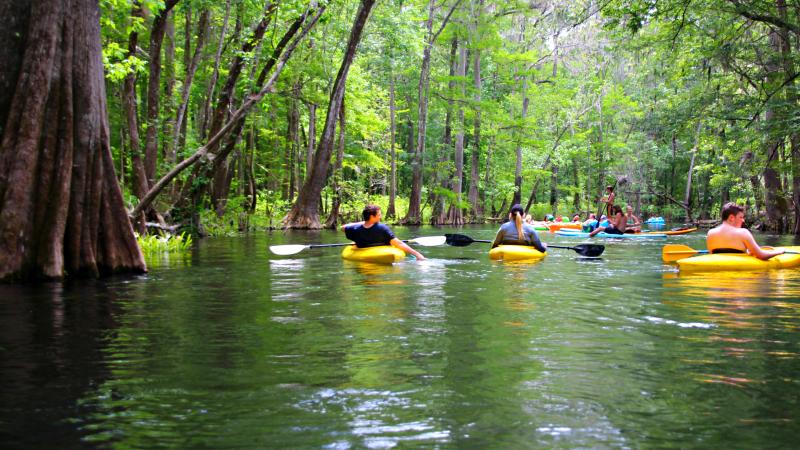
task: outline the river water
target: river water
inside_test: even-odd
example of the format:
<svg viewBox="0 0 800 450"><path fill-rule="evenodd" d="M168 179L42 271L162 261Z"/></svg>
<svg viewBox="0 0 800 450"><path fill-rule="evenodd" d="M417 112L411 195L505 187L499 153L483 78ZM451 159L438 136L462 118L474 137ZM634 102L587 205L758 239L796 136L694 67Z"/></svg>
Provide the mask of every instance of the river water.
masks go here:
<svg viewBox="0 0 800 450"><path fill-rule="evenodd" d="M148 275L89 282L0 287L0 448L15 448L607 448L796 448L800 421L800 270L684 276L660 260L662 241L609 242L601 259L586 259L569 250L553 250L539 263L498 263L487 260L488 246L420 248L430 260L382 266L342 261L336 248L307 250L289 258L268 254L269 244L343 242L342 232L322 231L261 234L200 240L186 257L151 261ZM450 229L394 227L399 238L441 234ZM703 234L669 237L668 242L704 248ZM459 230L477 239L492 239L495 230L480 226ZM791 245L790 237L758 236L762 244ZM543 240L564 245L581 241L542 233Z"/></svg>

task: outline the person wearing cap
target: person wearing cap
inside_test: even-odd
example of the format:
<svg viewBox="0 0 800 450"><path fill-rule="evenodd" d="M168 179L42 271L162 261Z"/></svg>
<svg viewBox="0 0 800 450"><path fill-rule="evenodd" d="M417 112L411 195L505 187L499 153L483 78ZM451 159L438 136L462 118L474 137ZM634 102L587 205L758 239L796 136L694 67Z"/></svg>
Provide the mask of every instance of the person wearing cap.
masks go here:
<svg viewBox="0 0 800 450"><path fill-rule="evenodd" d="M547 246L541 242L536 231L533 226L524 223L523 218L525 213L521 205L516 204L511 207L509 214L509 220L502 225L500 227L492 244L492 248L502 244L511 245L526 245L535 247L540 252L546 252Z"/></svg>

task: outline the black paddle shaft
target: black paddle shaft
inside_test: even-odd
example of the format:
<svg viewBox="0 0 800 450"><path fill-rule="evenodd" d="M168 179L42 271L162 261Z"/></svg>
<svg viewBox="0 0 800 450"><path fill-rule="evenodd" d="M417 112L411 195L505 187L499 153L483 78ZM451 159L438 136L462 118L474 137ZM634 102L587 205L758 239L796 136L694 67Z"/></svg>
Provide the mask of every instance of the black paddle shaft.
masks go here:
<svg viewBox="0 0 800 450"><path fill-rule="evenodd" d="M460 247L467 246L471 244L476 242L485 243L491 243L494 241L488 240L476 240L468 236L459 234L445 234L446 240L446 244L452 246Z"/></svg>
<svg viewBox="0 0 800 450"><path fill-rule="evenodd" d="M601 255L604 251L605 247L599 244L580 244L572 247L568 246L562 246L552 245L548 244L548 248L553 248L570 249L575 251L579 254L583 256L592 257L597 257Z"/></svg>
<svg viewBox="0 0 800 450"><path fill-rule="evenodd" d="M573 247L549 245L550 248L570 249L575 251L582 256L593 257L599 256L604 252L605 246L598 244L580 244ZM457 234L445 234L446 238L446 244L449 245L459 247L467 246L475 242L486 243L491 243L494 241L488 240L477 240L465 235Z"/></svg>

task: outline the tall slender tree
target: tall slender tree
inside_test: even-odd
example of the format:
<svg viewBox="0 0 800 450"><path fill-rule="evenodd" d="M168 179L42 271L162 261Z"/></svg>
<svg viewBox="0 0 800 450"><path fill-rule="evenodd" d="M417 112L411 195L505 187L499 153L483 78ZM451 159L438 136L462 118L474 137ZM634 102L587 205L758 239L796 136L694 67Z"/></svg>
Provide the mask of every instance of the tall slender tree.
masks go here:
<svg viewBox="0 0 800 450"><path fill-rule="evenodd" d="M335 133L336 123L344 96L347 77L371 11L375 5L376 0L361 0L346 48L342 63L335 79L331 93L324 127L322 131L309 175L306 179L295 203L285 219L284 223L287 228L321 228L319 217L320 195L327 180L327 176L335 140Z"/></svg>

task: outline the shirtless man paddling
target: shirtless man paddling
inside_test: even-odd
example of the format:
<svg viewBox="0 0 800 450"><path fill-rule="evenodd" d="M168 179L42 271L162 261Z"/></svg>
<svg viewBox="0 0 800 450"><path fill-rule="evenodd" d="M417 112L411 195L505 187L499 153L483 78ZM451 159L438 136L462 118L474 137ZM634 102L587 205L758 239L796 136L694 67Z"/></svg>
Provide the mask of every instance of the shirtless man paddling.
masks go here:
<svg viewBox="0 0 800 450"><path fill-rule="evenodd" d="M784 250L766 250L761 248L756 242L749 230L742 228L744 221L744 209L733 202L729 202L724 205L721 213L722 223L718 226L710 230L707 235L707 247L711 254L720 253L748 253L762 260L767 260L773 257L784 253Z"/></svg>

